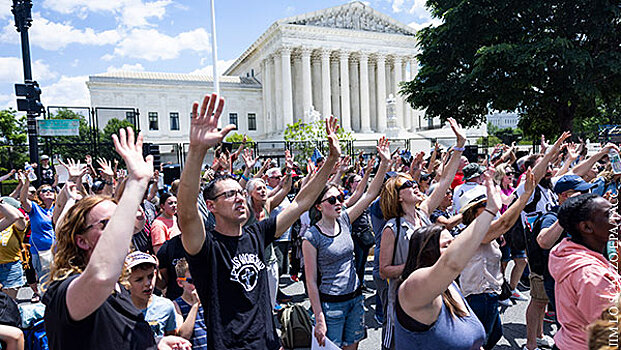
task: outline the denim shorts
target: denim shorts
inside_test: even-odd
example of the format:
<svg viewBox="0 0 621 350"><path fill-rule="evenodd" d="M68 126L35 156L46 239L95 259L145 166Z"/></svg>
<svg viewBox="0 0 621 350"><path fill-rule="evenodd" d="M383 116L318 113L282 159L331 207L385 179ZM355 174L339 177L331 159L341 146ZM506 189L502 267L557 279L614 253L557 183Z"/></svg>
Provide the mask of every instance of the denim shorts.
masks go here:
<svg viewBox="0 0 621 350"><path fill-rule="evenodd" d="M18 288L22 287L25 283L25 279L21 261L17 261L9 263L0 264L0 282L3 288Z"/></svg>
<svg viewBox="0 0 621 350"><path fill-rule="evenodd" d="M500 247L501 252L502 254L501 261L504 262L508 262L515 259L521 258L525 258L527 257L526 252L525 250L518 250L512 249L508 243L503 246Z"/></svg>
<svg viewBox="0 0 621 350"><path fill-rule="evenodd" d="M362 294L350 300L342 302L321 302L322 308L326 322L327 331L326 336L339 347L350 345L357 343L366 338L366 328L364 324L364 308L363 303L364 299Z"/></svg>

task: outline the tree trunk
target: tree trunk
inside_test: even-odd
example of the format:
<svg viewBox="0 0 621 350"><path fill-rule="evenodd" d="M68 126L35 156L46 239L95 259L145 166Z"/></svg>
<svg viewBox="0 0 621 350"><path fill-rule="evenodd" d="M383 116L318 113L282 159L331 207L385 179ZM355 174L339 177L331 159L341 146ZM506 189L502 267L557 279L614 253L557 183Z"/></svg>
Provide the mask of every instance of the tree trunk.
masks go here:
<svg viewBox="0 0 621 350"><path fill-rule="evenodd" d="M573 123L575 115L575 106L567 104L563 104L557 111L558 120L560 129L561 132L566 131L573 131Z"/></svg>

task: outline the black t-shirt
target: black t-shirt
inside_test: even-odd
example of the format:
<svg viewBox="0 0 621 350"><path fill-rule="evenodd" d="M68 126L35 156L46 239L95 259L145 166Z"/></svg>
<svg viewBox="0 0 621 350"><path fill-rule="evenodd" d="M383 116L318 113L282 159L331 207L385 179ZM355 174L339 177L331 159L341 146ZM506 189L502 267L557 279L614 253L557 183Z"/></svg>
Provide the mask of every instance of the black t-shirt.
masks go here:
<svg viewBox="0 0 621 350"><path fill-rule="evenodd" d="M204 309L204 314L207 325L208 337L208 348L212 350L231 349L279 349L280 345L273 321L264 253L266 246L273 242L276 228L276 218L270 218L244 228L242 235L237 237L226 236L214 231L207 231L204 245L200 252L193 256L186 253L193 280Z"/></svg>
<svg viewBox="0 0 621 350"><path fill-rule="evenodd" d="M185 257L185 252L182 244L181 235L177 235L164 243L157 252L157 257L159 261L159 269L165 268L166 270L167 283L166 296L169 299L174 300L183 294L183 290L177 283L176 279L177 277L175 268L178 260Z"/></svg>
<svg viewBox="0 0 621 350"><path fill-rule="evenodd" d="M50 350L80 350L87 349L91 350L128 349L142 350L147 349L156 349L155 339L149 325L144 319L142 312L133 305L128 291L120 286L121 292L113 292L101 306L86 318L80 321L71 320L66 303L66 297L67 289L71 281L80 275L75 274L64 280L52 282L43 297L43 302L46 306L44 319Z"/></svg>
<svg viewBox="0 0 621 350"><path fill-rule="evenodd" d="M41 166L41 185L45 184L52 185L54 182L54 170L51 166L45 167Z"/></svg>

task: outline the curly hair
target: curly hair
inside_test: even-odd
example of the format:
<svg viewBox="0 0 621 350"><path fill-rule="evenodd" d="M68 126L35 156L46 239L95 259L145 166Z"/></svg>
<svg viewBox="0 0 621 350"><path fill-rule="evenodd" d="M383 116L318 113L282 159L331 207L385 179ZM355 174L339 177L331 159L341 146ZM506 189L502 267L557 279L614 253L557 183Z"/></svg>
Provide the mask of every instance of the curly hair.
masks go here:
<svg viewBox="0 0 621 350"><path fill-rule="evenodd" d="M399 201L399 188L407 181L413 181L412 177L404 173L401 173L387 180L382 189L380 196L380 206L385 220L389 220L393 218L400 217L405 214Z"/></svg>
<svg viewBox="0 0 621 350"><path fill-rule="evenodd" d="M583 240L582 234L578 227L579 223L587 220L591 217L596 205L595 199L600 198L597 194L586 193L573 197L568 198L561 206L558 213L558 219L559 223L571 236L571 240L577 243L581 243Z"/></svg>
<svg viewBox="0 0 621 350"><path fill-rule="evenodd" d="M49 282L63 280L75 273L82 273L88 263L88 252L77 246L76 237L85 233L88 215L93 208L102 202L109 201L116 202L113 198L97 195L95 196L89 196L82 199L69 209L61 225L56 229L56 241L53 248L55 252L49 275Z"/></svg>

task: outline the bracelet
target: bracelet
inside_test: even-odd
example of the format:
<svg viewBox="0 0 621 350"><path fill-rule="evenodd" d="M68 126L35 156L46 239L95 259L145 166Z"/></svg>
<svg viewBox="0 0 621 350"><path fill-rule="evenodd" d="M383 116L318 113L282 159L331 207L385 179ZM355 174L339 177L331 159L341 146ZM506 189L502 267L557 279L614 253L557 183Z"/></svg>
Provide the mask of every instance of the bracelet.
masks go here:
<svg viewBox="0 0 621 350"><path fill-rule="evenodd" d="M247 181L251 180L250 179L242 174L241 177L243 179Z"/></svg>
<svg viewBox="0 0 621 350"><path fill-rule="evenodd" d="M494 217L496 216L496 213L495 213L490 210L486 208L484 208L485 211L489 213Z"/></svg>
<svg viewBox="0 0 621 350"><path fill-rule="evenodd" d="M461 147L453 146L453 150L456 151L462 152L465 151L465 147Z"/></svg>

